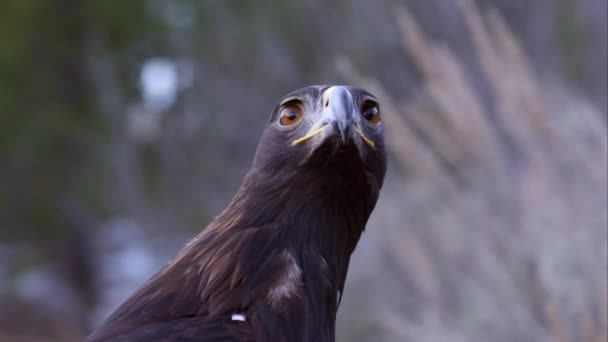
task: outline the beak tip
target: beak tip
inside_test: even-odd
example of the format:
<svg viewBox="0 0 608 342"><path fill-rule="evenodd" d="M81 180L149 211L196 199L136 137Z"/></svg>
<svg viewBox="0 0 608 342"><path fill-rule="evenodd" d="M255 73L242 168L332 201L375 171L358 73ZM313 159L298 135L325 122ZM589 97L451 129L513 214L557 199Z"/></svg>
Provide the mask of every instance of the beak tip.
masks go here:
<svg viewBox="0 0 608 342"><path fill-rule="evenodd" d="M340 137L343 144L347 144L351 138L353 129L352 130L352 126L350 122L342 121L337 121L337 126Z"/></svg>
<svg viewBox="0 0 608 342"><path fill-rule="evenodd" d="M342 143L345 144L347 143L349 138L345 132L343 131L340 133L341 137Z"/></svg>

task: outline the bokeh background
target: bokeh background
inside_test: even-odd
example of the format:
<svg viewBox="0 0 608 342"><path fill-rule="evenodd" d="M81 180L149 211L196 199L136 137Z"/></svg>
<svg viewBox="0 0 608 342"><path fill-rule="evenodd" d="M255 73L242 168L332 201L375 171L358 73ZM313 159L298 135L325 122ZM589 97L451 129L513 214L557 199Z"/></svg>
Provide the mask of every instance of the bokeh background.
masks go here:
<svg viewBox="0 0 608 342"><path fill-rule="evenodd" d="M4 0L0 14L0 341L79 341L144 280L163 265L228 203L246 172L271 109L281 96L304 85L347 83L366 88L380 97L391 160L382 196L352 260L338 323L338 341L607 341L607 159L607 5L605 0L470 0L236 1L152 0L146 1Z"/></svg>

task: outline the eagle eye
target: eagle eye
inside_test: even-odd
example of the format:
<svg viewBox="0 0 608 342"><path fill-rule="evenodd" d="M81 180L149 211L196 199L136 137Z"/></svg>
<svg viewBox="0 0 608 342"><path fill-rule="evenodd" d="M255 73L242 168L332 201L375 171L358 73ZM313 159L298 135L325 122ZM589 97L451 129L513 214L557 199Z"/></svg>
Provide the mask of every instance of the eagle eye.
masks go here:
<svg viewBox="0 0 608 342"><path fill-rule="evenodd" d="M362 115L366 120L367 121L372 124L378 124L380 121L380 114L378 106L376 102L370 100L366 100L368 101L365 101L362 107L361 113Z"/></svg>
<svg viewBox="0 0 608 342"><path fill-rule="evenodd" d="M301 119L303 115L301 106L295 102L291 102L282 106L280 113L279 119L279 123L283 126L290 126L296 123Z"/></svg>

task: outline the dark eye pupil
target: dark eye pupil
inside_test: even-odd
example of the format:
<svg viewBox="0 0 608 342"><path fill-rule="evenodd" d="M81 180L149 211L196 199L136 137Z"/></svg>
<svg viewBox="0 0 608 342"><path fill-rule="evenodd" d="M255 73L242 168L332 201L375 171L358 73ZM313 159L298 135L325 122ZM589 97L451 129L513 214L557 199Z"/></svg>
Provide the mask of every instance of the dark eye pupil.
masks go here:
<svg viewBox="0 0 608 342"><path fill-rule="evenodd" d="M376 108L371 108L366 111L365 110L364 114L363 114L366 120L372 120L377 111Z"/></svg>
<svg viewBox="0 0 608 342"><path fill-rule="evenodd" d="M296 119L297 118L297 114L295 112L291 111L285 116L291 121L292 121Z"/></svg>

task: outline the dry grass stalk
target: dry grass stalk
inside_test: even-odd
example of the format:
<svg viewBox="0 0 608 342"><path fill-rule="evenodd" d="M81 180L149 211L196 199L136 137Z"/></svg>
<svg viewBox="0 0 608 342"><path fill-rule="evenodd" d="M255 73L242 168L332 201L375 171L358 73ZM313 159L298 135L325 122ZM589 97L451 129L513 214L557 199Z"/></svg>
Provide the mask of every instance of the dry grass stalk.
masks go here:
<svg viewBox="0 0 608 342"><path fill-rule="evenodd" d="M387 315L380 317L379 325L387 331L387 340L460 341L598 341L606 339L607 319L606 314L607 232L606 200L608 148L605 126L597 109L567 93L565 97L554 97L556 87L538 78L512 32L496 11L488 10L484 16L471 0L457 2L468 28L481 72L496 106L488 109L481 95L470 83L471 73L449 48L428 39L405 9L396 8L396 20L403 33L405 47L424 79L419 93L407 100L391 98L379 82L362 76L348 63L340 61L337 66L351 82L362 85L378 95L382 101L389 148L398 163L415 171L396 181L405 184L384 192L393 210L382 210L383 220L389 227L383 254L392 266L373 274L392 285L380 294L392 300L382 302ZM571 107L565 108L559 104L567 98Z"/></svg>

